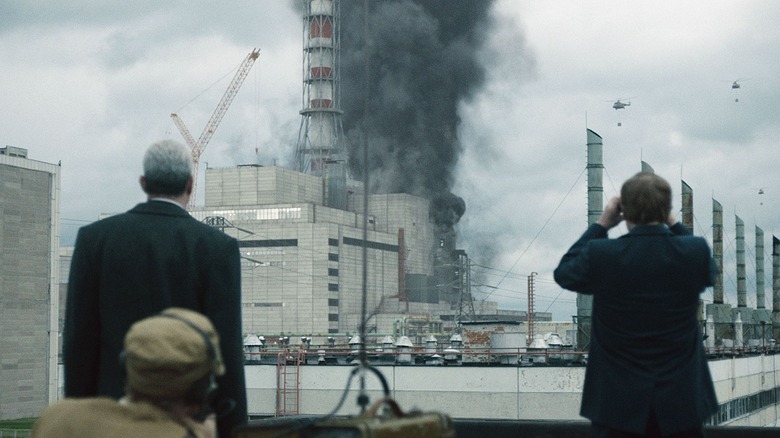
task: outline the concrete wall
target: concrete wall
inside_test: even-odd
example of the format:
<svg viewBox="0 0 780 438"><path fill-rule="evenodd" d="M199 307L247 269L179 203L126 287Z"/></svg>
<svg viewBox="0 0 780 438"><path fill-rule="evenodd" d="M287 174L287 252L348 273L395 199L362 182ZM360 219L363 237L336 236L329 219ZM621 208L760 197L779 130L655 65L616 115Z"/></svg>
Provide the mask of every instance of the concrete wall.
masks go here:
<svg viewBox="0 0 780 438"><path fill-rule="evenodd" d="M403 228L405 233L406 261L405 265L407 273L431 275L433 271L433 251L435 236L435 231L429 217L429 201L423 198L406 194L379 194L369 196L369 212L376 217L376 230L397 235L400 228Z"/></svg>
<svg viewBox="0 0 780 438"><path fill-rule="evenodd" d="M194 218L223 217L233 226L223 230L240 241L242 255L243 333L273 337L281 335L321 337L339 333L355 333L361 320L363 281L363 214L322 206L322 179L279 167L244 166L233 168L208 169L206 173L206 206L192 211ZM433 225L429 217L428 200L404 194L371 195L369 206L367 312L392 313L392 318L373 318L368 323L372 332L389 333L398 313L390 301L399 294L399 227L405 230L405 274L430 274L432 270Z"/></svg>
<svg viewBox="0 0 780 438"><path fill-rule="evenodd" d="M393 398L406 410L413 409L444 411L454 418L577 420L585 368L519 367L453 367L379 366L380 370L387 380ZM300 414L326 414L335 406L346 386L351 366L312 366L300 367ZM273 416L275 412L276 389L276 367L271 365L248 365L246 371L250 416ZM340 415L350 415L357 412L355 403L358 383L355 379ZM382 396L381 385L372 373L365 377L370 398L375 401Z"/></svg>
<svg viewBox="0 0 780 438"><path fill-rule="evenodd" d="M749 409L757 394L773 392L780 394L780 355L768 355L737 358L728 358L710 362L710 368L715 386L718 399L723 408L729 401L735 401L724 408L731 412L731 417L722 423L737 426L763 426L769 424L776 424L779 419L780 404L776 403L746 414L741 413Z"/></svg>
<svg viewBox="0 0 780 438"><path fill-rule="evenodd" d="M48 365L57 363L59 290L57 265L59 244L59 166L0 154L0 419L11 419L38 415L42 408L57 396L57 367Z"/></svg>
<svg viewBox="0 0 780 438"><path fill-rule="evenodd" d="M457 419L536 420L584 420L579 415L582 385L584 380L585 367L535 367L399 366L378 366L378 370L385 376L392 396L404 410L416 409L442 411ZM755 406L755 402L773 391L780 394L780 355L770 355L713 360L709 363L722 413L715 417L712 424L735 426L777 426L780 413L780 405ZM317 415L329 413L336 405L344 390L352 367L307 365L299 367L300 415ZM246 371L250 416L273 416L275 412L277 367L270 365L248 365ZM354 380L339 415L354 415L359 411L356 405L358 381ZM375 401L382 396L381 385L375 376L370 373L365 377L371 401Z"/></svg>
<svg viewBox="0 0 780 438"><path fill-rule="evenodd" d="M303 202L323 204L322 178L303 174L292 170L280 167L242 166L231 168L206 169L205 207L232 206L253 206L286 203L296 203Z"/></svg>

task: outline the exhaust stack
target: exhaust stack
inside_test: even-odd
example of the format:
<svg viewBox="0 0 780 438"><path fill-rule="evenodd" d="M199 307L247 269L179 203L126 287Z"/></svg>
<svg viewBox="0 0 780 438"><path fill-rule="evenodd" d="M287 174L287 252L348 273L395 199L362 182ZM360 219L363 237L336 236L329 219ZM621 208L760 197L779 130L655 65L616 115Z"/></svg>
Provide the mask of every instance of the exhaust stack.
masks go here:
<svg viewBox="0 0 780 438"><path fill-rule="evenodd" d="M773 304L772 313L773 339L780 339L780 239L773 235L772 240L773 251L772 249L773 275L772 273L773 281L772 289L773 293L772 300Z"/></svg>
<svg viewBox="0 0 780 438"><path fill-rule="evenodd" d="M766 307L764 272L764 231L759 227L755 225L755 243L756 265L756 309L765 309Z"/></svg>
<svg viewBox="0 0 780 438"><path fill-rule="evenodd" d="M713 304L724 304L723 275L723 212L722 205L713 198L713 257L718 271L716 275L713 293Z"/></svg>
<svg viewBox="0 0 780 438"><path fill-rule="evenodd" d="M681 223L693 234L693 191L691 187L684 181L682 181L681 197L682 197L681 219Z"/></svg>
<svg viewBox="0 0 780 438"><path fill-rule="evenodd" d="M603 212L603 200L604 196L603 187L603 145L601 136L587 128L587 164L588 180L587 184L588 202L588 225L595 223ZM584 351L588 349L590 344L590 335L592 316L592 295L577 294L577 346L579 350Z"/></svg>
<svg viewBox="0 0 780 438"><path fill-rule="evenodd" d="M746 275L745 250L744 221L739 216L735 216L736 228L736 251L737 273L737 292L738 308L747 308L746 297Z"/></svg>

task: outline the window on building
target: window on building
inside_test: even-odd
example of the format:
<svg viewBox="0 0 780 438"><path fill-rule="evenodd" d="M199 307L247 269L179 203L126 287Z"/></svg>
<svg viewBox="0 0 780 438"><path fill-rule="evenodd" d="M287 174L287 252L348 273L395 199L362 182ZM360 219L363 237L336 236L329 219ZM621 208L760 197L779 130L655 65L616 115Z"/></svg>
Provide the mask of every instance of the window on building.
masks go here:
<svg viewBox="0 0 780 438"><path fill-rule="evenodd" d="M335 268L329 268L328 271L328 275L331 276L338 276L339 270Z"/></svg>
<svg viewBox="0 0 780 438"><path fill-rule="evenodd" d="M339 285L336 283L329 283L328 286L328 290L331 291L337 292L339 289Z"/></svg>
<svg viewBox="0 0 780 438"><path fill-rule="evenodd" d="M339 315L337 314L329 314L328 316L328 320L331 321L339 321Z"/></svg>

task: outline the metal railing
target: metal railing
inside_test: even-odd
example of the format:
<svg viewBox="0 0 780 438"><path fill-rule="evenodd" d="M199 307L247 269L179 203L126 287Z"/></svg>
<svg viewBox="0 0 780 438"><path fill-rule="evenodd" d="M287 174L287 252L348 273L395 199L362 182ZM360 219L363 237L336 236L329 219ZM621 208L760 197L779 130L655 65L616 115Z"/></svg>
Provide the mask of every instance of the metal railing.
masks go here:
<svg viewBox="0 0 780 438"><path fill-rule="evenodd" d="M459 350L439 347L435 350L419 347L407 350L370 349L367 353L369 361L376 364L419 365L511 365L515 366L534 365L583 365L587 358L587 352L554 348L537 349L525 347L516 348L474 347L467 346ZM244 352L245 364L250 365L259 364L278 365L278 357L287 357L293 354L300 354L300 365L308 365L351 364L358 356L358 350L340 346L330 347L312 346L308 348L291 347L273 347L253 352Z"/></svg>

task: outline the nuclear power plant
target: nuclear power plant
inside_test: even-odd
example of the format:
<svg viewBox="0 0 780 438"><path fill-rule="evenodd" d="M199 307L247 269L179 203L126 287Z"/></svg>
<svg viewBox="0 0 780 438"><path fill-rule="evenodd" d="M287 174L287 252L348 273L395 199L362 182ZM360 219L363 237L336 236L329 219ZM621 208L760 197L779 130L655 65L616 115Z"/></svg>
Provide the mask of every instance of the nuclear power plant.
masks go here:
<svg viewBox="0 0 780 438"><path fill-rule="evenodd" d="M303 27L303 68L301 121L293 169L272 166L244 165L228 168L206 168L204 205L191 208L191 214L238 239L242 257L242 277L244 332L261 336L307 336L323 341L327 336L356 334L361 322L362 290L366 287L367 331L375 336L401 333L423 335L453 332L460 323L498 315L495 302L473 303L470 287L468 255L457 250L452 226L456 220L440 221L443 195L424 190L391 192L368 189L352 176L342 119L341 92L341 1L315 0L304 2ZM525 312L503 312L503 319L526 320ZM363 245L366 249L367 285L363 285ZM538 313L536 320L550 320L549 314Z"/></svg>
<svg viewBox="0 0 780 438"><path fill-rule="evenodd" d="M467 324L494 320L528 324L551 320L549 313L533 312L530 292L528 311L501 311L494 302L475 302L471 293L470 262L467 252L458 249L453 226L464 209L462 202L445 187L432 188L423 182L419 187L385 183L387 163L353 165L372 141L388 147L387 133L371 126L387 125L386 111L354 111L360 101L354 91L348 93L351 112L342 106L342 8L340 0L311 0L303 1L301 118L292 169L254 164L205 169L205 204L190 209L193 216L237 238L242 252L244 333L262 337L315 338L315 344L337 334L345 340L358 332L361 322L362 291L366 289L367 331L378 341L385 335L414 334L418 342L434 333L445 339L449 333L461 333ZM780 307L775 304L771 312L765 307L763 231L756 225L756 309L747 309L745 272L744 223L736 216L737 276L737 308L723 303L723 218L721 205L713 198L712 251L719 270L711 304L702 305L700 317L704 331L708 320L716 327L706 336L711 346L766 343L780 335ZM589 128L586 132L587 154L587 224L596 222L604 206L602 137ZM593 297L579 294L571 331L563 334L581 351L588 351ZM681 223L694 232L693 189L681 180ZM380 175L368 187L354 176L354 170ZM639 171L654 172L653 166L642 160ZM773 283L773 303L778 302L777 279ZM364 245L366 249L366 284L363 279ZM738 318L745 334L734 333ZM367 49L352 40L351 50ZM353 58L348 68L354 75L357 63ZM529 335L519 347L530 345L534 339ZM521 328L527 334L535 333L531 326ZM406 129L399 125L390 127L397 131ZM406 174L405 182L416 177ZM425 148L439 147L424 143Z"/></svg>
<svg viewBox="0 0 780 438"><path fill-rule="evenodd" d="M226 167L204 167L203 201L189 206L190 215L237 239L241 255L242 306L249 413L253 418L290 415L332 415L359 349L368 350L367 361L387 375L393 398L408 407L445 411L455 419L538 420L565 422L580 420L579 407L591 333L592 297L578 294L572 321L553 322L551 313L534 311L534 272L528 275L528 310L502 310L496 302L474 299L471 256L457 244L456 226L467 206L451 189L458 155L458 103L481 85L483 71L475 52L490 2L468 2L467 14L442 8L441 33L450 36L456 49L419 47L425 39L398 32L386 41L377 36L370 41L358 32L341 32L347 23L354 28L362 18L359 2L303 0L300 124L288 167L250 163ZM0 397L0 417L32 416L62 396L59 337L72 247L60 247L60 166L28 159L26 148L0 147L0 179L6 189L0 203L3 291L0 295L3 357ZM765 426L780 423L780 239L771 236L771 285L767 285L766 238L760 223L747 236L745 220L735 213L733 231L724 225L724 208L713 196L711 233L696 222L693 187L681 179L679 220L693 233L708 236L718 271L714 286L701 295L699 321L720 407L708 425ZM604 208L604 143L601 135L587 128L587 205L582 228L596 221ZM192 138L177 115L173 121L199 156L228 106L221 104L199 140ZM434 58L431 64L411 72L394 50L419 50ZM389 2L374 12L378 22L393 23L403 5ZM237 75L242 81L259 52L253 49ZM641 161L638 171L655 172L650 163ZM381 61L382 78L369 61ZM355 84L365 71L367 84ZM369 383L373 396L381 393ZM736 295L736 307L727 301Z"/></svg>

